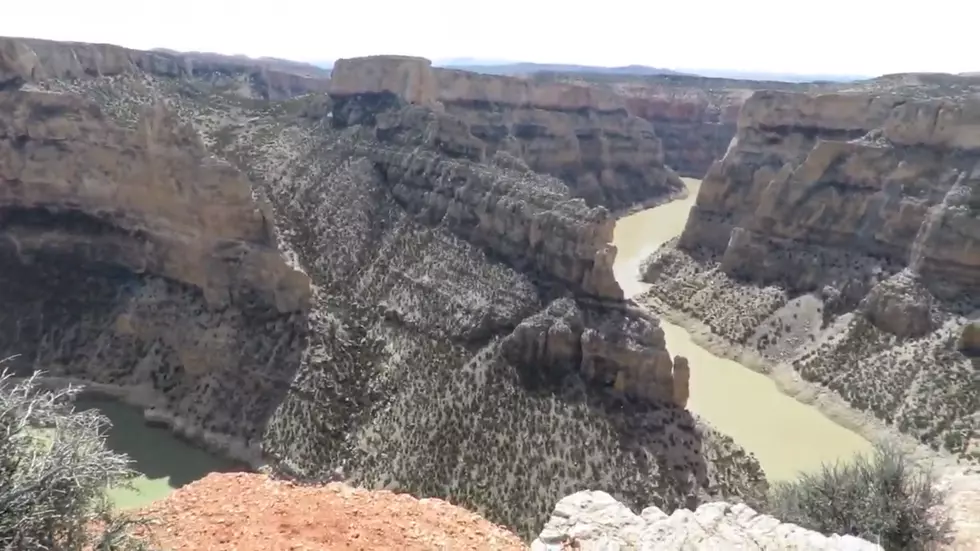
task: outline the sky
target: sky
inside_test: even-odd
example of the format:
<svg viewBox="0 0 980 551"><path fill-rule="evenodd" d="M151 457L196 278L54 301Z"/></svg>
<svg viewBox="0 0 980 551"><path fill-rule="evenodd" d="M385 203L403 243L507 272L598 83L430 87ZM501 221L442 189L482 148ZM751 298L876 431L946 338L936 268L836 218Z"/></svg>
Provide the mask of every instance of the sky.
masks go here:
<svg viewBox="0 0 980 551"><path fill-rule="evenodd" d="M610 66L639 64L672 69L699 68L817 74L876 75L899 72L953 72L980 71L976 29L980 3L967 0L933 0L917 3L879 0L677 0L673 2L642 0L597 0L576 2L569 0L493 0L478 2L443 0L275 0L271 2L212 0L48 0L28 2L9 0L0 12L0 35L111 43L139 49L158 47L314 61L379 54L417 55L437 60L462 57Z"/></svg>

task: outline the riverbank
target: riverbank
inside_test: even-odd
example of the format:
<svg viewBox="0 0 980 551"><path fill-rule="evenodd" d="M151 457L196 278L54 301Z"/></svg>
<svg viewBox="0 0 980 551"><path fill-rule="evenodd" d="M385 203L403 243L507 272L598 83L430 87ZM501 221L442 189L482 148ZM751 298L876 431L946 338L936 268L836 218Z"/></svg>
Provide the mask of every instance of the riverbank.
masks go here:
<svg viewBox="0 0 980 551"><path fill-rule="evenodd" d="M817 410L780 392L768 378L737 363L739 359L717 354L699 344L682 324L671 325L667 316L661 316L669 353L685 356L691 363L690 397L687 408L712 426L731 437L760 461L769 479L774 481L795 479L800 472L813 472L826 463L850 458L873 449L867 440L826 418ZM644 259L682 232L699 189L700 180L684 178L687 192L682 199L660 205L619 219L613 236L617 251L614 273L627 298L640 298L649 285L640 280L640 269ZM650 308L641 300L636 300L639 306Z"/></svg>
<svg viewBox="0 0 980 551"><path fill-rule="evenodd" d="M854 409L837 394L821 385L804 380L788 363L768 361L755 351L714 334L706 324L695 318L668 306L657 298L645 293L633 299L659 317L682 328L696 344L712 354L735 362L746 368L770 378L780 392L802 403L815 408L823 415L840 426L856 433L874 444L896 446L917 461L930 463L945 468L959 465L955 458L927 447L871 415Z"/></svg>

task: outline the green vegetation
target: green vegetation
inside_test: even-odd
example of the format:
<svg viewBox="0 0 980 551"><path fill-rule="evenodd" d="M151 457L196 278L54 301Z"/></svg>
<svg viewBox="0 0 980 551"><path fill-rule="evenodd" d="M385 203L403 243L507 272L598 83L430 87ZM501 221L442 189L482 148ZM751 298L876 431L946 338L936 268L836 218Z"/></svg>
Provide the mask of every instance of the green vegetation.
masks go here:
<svg viewBox="0 0 980 551"><path fill-rule="evenodd" d="M888 551L896 550L909 551L933 549L948 537L950 526L943 507L944 496L935 486L935 480L929 472L913 464L900 453L892 449L879 447L872 457L861 457L850 463L827 465L819 473L802 475L798 481L774 484L769 499L768 513L784 521L826 534L854 535L879 544Z"/></svg>
<svg viewBox="0 0 980 551"><path fill-rule="evenodd" d="M0 551L79 551L83 549L106 551L146 549L146 543L133 536L131 530L139 521L113 513L106 489L126 485L135 475L127 456L111 451L106 445L107 419L95 410L76 412L71 403L77 389L47 390L40 386L35 376L18 382L5 369L0 374Z"/></svg>

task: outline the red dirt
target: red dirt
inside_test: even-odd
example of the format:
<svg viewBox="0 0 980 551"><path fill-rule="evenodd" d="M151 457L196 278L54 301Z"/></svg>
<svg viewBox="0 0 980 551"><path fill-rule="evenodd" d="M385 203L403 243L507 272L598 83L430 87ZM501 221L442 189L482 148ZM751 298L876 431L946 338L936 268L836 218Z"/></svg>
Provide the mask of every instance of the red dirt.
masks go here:
<svg viewBox="0 0 980 551"><path fill-rule="evenodd" d="M299 485L258 474L213 474L177 490L167 498L140 511L140 515L152 520L151 541L166 550L221 551L406 550L525 550L529 548L517 536L471 512L438 499L418 499L408 495L358 489L337 483L320 486Z"/></svg>

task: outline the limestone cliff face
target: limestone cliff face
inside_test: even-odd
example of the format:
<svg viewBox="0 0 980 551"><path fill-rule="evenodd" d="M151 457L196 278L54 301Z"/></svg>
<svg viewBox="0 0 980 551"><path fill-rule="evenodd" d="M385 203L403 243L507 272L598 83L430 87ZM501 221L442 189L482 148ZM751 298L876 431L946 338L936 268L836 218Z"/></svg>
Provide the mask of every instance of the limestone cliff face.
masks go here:
<svg viewBox="0 0 980 551"><path fill-rule="evenodd" d="M187 93L185 76L153 73L139 70L67 79L34 74L28 87L48 92L8 91L0 118L0 158L3 273L0 288L0 355L21 354L19 367L115 386L181 432L266 461L279 471L320 480L341 466L352 483L452 499L529 535L537 532L555 501L579 486L605 489L633 506L652 504L669 509L724 494L756 499L767 485L756 461L727 439L700 424L671 400L680 393L654 319L626 308L612 273L611 214L574 197L562 180L532 171L522 159L494 149L441 103L409 102L396 93L363 93L255 103L201 87ZM561 330L562 321L536 323L554 313L575 323L559 347L535 350L538 325ZM397 63L375 76L379 83L402 82ZM425 91L425 81L409 81L406 89Z"/></svg>
<svg viewBox="0 0 980 551"><path fill-rule="evenodd" d="M67 43L35 39L0 37L0 89L18 89L22 83L58 79L76 79L142 73L174 78L189 77L208 81L217 89L269 99L282 99L304 94L326 90L328 82L326 72L315 67L211 54L186 54L164 51L140 51L107 44Z"/></svg>
<svg viewBox="0 0 980 551"><path fill-rule="evenodd" d="M116 125L94 103L76 96L30 92L1 92L0 97L0 256L3 262L0 323L0 356L19 355L11 364L18 369L43 369L52 374L133 386L151 384L160 390L145 406L180 412L185 417L208 415L208 428L222 432L239 431L246 439L270 417L270 402L256 401L230 388L261 389L273 382L288 384L289 355L298 352L294 341L303 335L311 290L307 276L288 267L278 253L269 209L253 202L248 180L235 168L208 155L194 130L180 123L161 105L146 112L135 130ZM228 408L219 412L206 404L222 400Z"/></svg>
<svg viewBox="0 0 980 551"><path fill-rule="evenodd" d="M663 200L683 188L675 173L665 168L662 147L650 124L628 113L621 96L589 87L561 84L541 84L522 79L432 68L428 59L381 56L337 61L334 69L331 94L339 99L365 94L390 93L410 103L429 106L451 115L467 125L471 134L481 142L487 155L503 152L524 160L532 170L556 176L565 181L575 196L582 197L591 205L603 205L615 211L641 203Z"/></svg>
<svg viewBox="0 0 980 551"><path fill-rule="evenodd" d="M969 361L954 349L955 337L980 304L980 201L980 104L973 99L922 98L899 89L887 94L847 93L815 95L772 91L755 93L741 109L738 133L725 156L708 171L686 226L675 247L663 252L649 265L646 276L660 298L709 321L720 335L761 351L775 361L792 361L805 377L828 385L857 407L959 453L974 454L980 397ZM937 411L936 421L925 421L915 411ZM934 360L919 361L927 353Z"/></svg>
<svg viewBox="0 0 980 551"><path fill-rule="evenodd" d="M937 101L907 102L899 96L829 95L814 96L784 93L757 93L742 109L739 132L731 151L707 174L679 246L689 248L701 246L723 253L721 261L727 272L747 274L765 281L784 279L802 287L811 287L823 276L793 260L791 243L801 242L881 258L899 265L909 265L929 281L960 286L965 291L980 284L980 221L968 204L977 190L980 133L972 117L980 115L980 104ZM775 260L786 254L786 262Z"/></svg>

